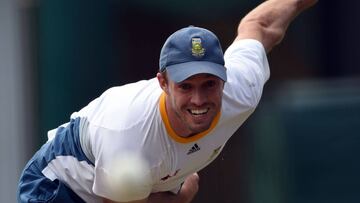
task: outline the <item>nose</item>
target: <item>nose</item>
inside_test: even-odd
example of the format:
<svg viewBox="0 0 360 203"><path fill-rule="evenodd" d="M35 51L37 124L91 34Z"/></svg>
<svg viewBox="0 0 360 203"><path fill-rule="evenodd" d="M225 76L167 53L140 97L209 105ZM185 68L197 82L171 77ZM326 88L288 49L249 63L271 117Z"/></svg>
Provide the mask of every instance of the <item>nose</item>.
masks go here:
<svg viewBox="0 0 360 203"><path fill-rule="evenodd" d="M206 104L206 95L201 89L197 89L193 91L191 99L191 103L195 105L196 106L202 106L205 102Z"/></svg>

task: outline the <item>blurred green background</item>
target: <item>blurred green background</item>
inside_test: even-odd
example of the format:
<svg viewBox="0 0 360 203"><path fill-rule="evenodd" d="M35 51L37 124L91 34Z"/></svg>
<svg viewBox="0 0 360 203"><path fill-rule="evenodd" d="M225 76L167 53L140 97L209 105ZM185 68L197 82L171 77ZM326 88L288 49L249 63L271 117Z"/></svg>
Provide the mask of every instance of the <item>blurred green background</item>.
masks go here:
<svg viewBox="0 0 360 203"><path fill-rule="evenodd" d="M0 202L15 202L15 193L18 177L26 162L46 139L46 132L68 121L71 113L80 109L109 87L154 77L157 71L160 50L167 37L176 30L189 25L204 27L213 31L220 38L224 50L230 45L236 34L236 28L241 18L262 1L208 0L195 1L135 0L131 1L109 0L98 1L92 0L0 0L0 51L1 129L1 169ZM346 3L333 0L321 1L312 9L302 14L292 23L282 43L269 54L269 59L272 75L264 90L264 94L257 110L229 141L225 149L216 161L200 173L200 191L193 202L302 203L322 202L351 203L360 201L360 178L359 174L360 134L358 130L360 122L360 70L357 63L360 56L357 40L360 31L357 27L360 21L359 2Z"/></svg>

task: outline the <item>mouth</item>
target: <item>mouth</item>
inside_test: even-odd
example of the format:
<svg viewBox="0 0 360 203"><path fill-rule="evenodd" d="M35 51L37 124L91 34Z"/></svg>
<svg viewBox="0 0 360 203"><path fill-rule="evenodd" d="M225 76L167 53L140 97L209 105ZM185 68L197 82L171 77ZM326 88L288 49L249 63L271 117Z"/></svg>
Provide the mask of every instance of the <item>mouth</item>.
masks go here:
<svg viewBox="0 0 360 203"><path fill-rule="evenodd" d="M195 116L199 116L204 115L211 109L209 108L204 108L202 109L188 109L188 111L191 115Z"/></svg>

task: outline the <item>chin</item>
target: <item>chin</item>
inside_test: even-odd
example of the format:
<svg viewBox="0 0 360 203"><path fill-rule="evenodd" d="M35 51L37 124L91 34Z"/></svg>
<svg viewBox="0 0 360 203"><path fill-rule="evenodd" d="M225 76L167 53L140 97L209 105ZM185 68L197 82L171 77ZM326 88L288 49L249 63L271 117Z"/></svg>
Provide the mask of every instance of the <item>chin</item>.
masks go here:
<svg viewBox="0 0 360 203"><path fill-rule="evenodd" d="M191 128L194 134L197 134L205 131L209 129L210 127L210 123L209 125L201 126L194 126Z"/></svg>

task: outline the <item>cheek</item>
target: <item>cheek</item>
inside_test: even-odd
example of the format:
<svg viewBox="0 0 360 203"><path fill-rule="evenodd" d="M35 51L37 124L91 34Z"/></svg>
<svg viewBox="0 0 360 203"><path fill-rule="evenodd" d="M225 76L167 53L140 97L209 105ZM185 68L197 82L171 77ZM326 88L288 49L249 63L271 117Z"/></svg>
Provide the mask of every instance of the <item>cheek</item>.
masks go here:
<svg viewBox="0 0 360 203"><path fill-rule="evenodd" d="M173 105L178 108L180 109L181 108L187 105L189 100L188 97L188 95L183 95L179 93L178 94L174 94L172 95Z"/></svg>
<svg viewBox="0 0 360 203"><path fill-rule="evenodd" d="M220 91L215 91L213 95L214 101L216 103L220 106L221 106L223 93L222 90Z"/></svg>
<svg viewBox="0 0 360 203"><path fill-rule="evenodd" d="M177 98L176 96L175 102L176 100L176 105L180 108L185 105L187 104L185 103L187 103L185 98L180 96L178 96Z"/></svg>

